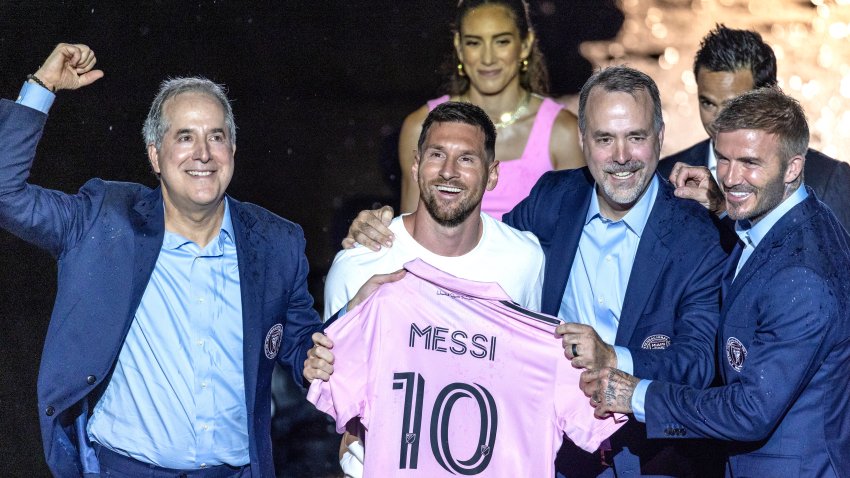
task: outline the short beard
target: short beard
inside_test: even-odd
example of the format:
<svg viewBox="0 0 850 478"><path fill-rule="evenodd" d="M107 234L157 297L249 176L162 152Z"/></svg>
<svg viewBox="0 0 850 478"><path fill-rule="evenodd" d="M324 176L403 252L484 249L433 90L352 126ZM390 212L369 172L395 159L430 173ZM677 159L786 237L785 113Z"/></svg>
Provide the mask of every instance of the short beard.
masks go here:
<svg viewBox="0 0 850 478"><path fill-rule="evenodd" d="M781 170L778 177L778 181L768 183L764 188L757 188L747 185L743 187L732 188L727 190L724 189L724 194L736 191L754 191L759 192L758 199L752 210L744 217L736 207L727 207L727 213L730 218L736 220L746 219L751 222L756 222L761 219L774 209L796 189L790 188L782 180L784 177L787 167Z"/></svg>
<svg viewBox="0 0 850 478"><path fill-rule="evenodd" d="M453 228L458 226L464 222L472 213L475 209L475 205L470 204L466 201L461 202L455 209L445 214L442 214L435 198L429 195L425 200L426 209L431 217L439 224L444 227Z"/></svg>

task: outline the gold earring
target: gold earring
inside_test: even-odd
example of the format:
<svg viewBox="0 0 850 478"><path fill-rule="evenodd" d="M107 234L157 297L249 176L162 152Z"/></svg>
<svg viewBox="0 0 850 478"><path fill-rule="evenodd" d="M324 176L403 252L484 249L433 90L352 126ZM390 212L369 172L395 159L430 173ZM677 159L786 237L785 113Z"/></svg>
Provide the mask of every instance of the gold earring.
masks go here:
<svg viewBox="0 0 850 478"><path fill-rule="evenodd" d="M528 71L528 62L527 58L523 58L521 62L521 66L520 70L523 74L524 73Z"/></svg>
<svg viewBox="0 0 850 478"><path fill-rule="evenodd" d="M460 77L464 77L466 76L464 70L463 65L460 61L457 66L457 72Z"/></svg>

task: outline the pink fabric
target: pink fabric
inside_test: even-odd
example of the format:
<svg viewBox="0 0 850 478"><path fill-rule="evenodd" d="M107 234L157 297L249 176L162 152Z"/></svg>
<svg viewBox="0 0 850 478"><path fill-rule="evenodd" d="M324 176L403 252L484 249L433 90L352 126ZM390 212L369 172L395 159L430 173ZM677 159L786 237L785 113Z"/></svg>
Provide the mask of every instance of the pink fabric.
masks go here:
<svg viewBox="0 0 850 478"><path fill-rule="evenodd" d="M325 331L334 342L335 370L329 382L313 381L307 399L335 419L340 433L351 418L358 417L366 430L365 476L447 476L460 474L480 476L554 476L554 457L561 444L563 433L586 451L595 451L599 444L622 425L622 421L596 419L588 400L578 388L579 373L563 355L560 340L554 336L557 318L526 311L511 303L499 285L461 280L417 260L404 265L409 272L403 280L383 286L366 301L350 311Z"/></svg>
<svg viewBox="0 0 850 478"><path fill-rule="evenodd" d="M482 211L499 220L523 199L527 197L537 180L545 173L553 169L549 150L551 133L556 118L563 106L548 98L544 98L536 116L527 142L520 158L500 163L500 176L496 187L491 191L485 192L482 202ZM429 110L433 110L436 106L449 100L449 96L445 95L427 102Z"/></svg>

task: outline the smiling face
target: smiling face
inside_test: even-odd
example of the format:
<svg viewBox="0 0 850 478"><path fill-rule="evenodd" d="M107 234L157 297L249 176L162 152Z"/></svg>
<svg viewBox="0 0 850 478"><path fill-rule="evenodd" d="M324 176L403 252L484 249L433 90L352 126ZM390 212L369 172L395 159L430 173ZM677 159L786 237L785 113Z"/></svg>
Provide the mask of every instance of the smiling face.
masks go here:
<svg viewBox="0 0 850 478"><path fill-rule="evenodd" d="M657 133L653 126L653 105L650 95L644 90L639 90L634 97L626 92L610 92L595 86L588 95L586 107L586 129L580 137L588 167L597 184L597 193L601 211L608 219L620 220L639 199L645 191L656 169L663 137L663 125Z"/></svg>
<svg viewBox="0 0 850 478"><path fill-rule="evenodd" d="M168 129L163 136L159 150L152 144L148 144L148 154L153 170L159 175L165 207L187 215L202 213L218 207L233 175L235 147L228 135L223 108L215 98L202 93L186 92L169 99L164 105L163 113Z"/></svg>
<svg viewBox="0 0 850 478"><path fill-rule="evenodd" d="M712 123L722 108L732 99L744 93L754 89L754 82L752 72L748 69L740 69L733 71L713 71L702 68L698 72L696 77L700 116L703 126L710 137L714 138L715 134L712 128Z"/></svg>
<svg viewBox="0 0 850 478"><path fill-rule="evenodd" d="M454 41L457 54L463 65L465 74L469 77L471 88L475 88L479 93L487 95L497 94L510 85L519 83L519 72L521 60L529 58L533 41L533 32L529 32L525 40L521 39L516 23L509 9L499 5L483 5L469 11L464 17Z"/></svg>
<svg viewBox="0 0 850 478"><path fill-rule="evenodd" d="M498 167L495 161L489 164L486 159L484 132L478 127L470 124L455 122L439 122L431 125L422 147L413 166L412 172L420 190L420 206L424 206L434 220L442 226L455 227L480 210L480 204L485 190L491 190L496 184L498 177Z"/></svg>
<svg viewBox="0 0 850 478"><path fill-rule="evenodd" d="M794 190L787 186L794 183L802 170L804 159L798 155L785 162L780 156L780 143L777 136L760 130L741 129L717 134L715 148L718 160L717 167L718 179L726 196L727 212L730 218L737 220L746 219L755 224L784 200Z"/></svg>

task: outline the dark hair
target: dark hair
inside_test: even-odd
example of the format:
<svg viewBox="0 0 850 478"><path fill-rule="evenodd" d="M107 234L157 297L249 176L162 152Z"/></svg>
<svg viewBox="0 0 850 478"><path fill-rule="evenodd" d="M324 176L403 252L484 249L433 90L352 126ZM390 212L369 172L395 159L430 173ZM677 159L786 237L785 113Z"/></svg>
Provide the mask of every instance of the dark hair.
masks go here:
<svg viewBox="0 0 850 478"><path fill-rule="evenodd" d="M748 69L752 74L755 89L777 85L777 72L776 59L772 48L764 42L760 34L755 31L731 29L722 24L717 24L702 40L698 51L695 57L693 70L695 77L701 68L714 72L732 72L743 69Z"/></svg>
<svg viewBox="0 0 850 478"><path fill-rule="evenodd" d="M433 123L443 123L452 122L472 125L481 129L485 137L485 152L487 164L491 164L495 157L496 130L488 115L480 108L470 103L449 101L439 105L430 112L423 123L417 146L419 153L421 154L426 137Z"/></svg>
<svg viewBox="0 0 850 478"><path fill-rule="evenodd" d="M647 91L653 103L653 128L657 134L664 125L659 91L655 82L647 74L632 68L620 65L608 67L597 71L587 80L580 91L579 102L579 133L584 134L586 126L586 112L587 100L592 89L596 87L602 88L607 92L623 92L635 97L639 91Z"/></svg>
<svg viewBox="0 0 850 478"><path fill-rule="evenodd" d="M509 11L523 41L528 38L529 32L533 30L530 20L528 4L525 0L459 0L452 30L455 34L460 34L463 21L466 16L471 10L486 5L502 6ZM528 69L524 72L520 71L520 83L522 87L534 93L544 95L548 93L548 73L543 56L536 39L531 46L528 62ZM457 66L460 61L455 50L452 49L451 61L446 64L445 69L451 72L447 88L450 94L458 96L466 92L470 86L469 77L458 75Z"/></svg>
<svg viewBox="0 0 850 478"><path fill-rule="evenodd" d="M793 157L798 155L805 156L808 147L809 137L809 130L804 111L799 102L783 93L777 87L769 87L751 91L730 100L718 115L713 124L715 130L719 133L747 129L759 130L777 136L779 140L781 158L785 164Z"/></svg>
<svg viewBox="0 0 850 478"><path fill-rule="evenodd" d="M164 107L167 101L183 93L198 93L207 95L218 101L224 113L225 123L231 144L235 144L236 136L236 127L231 106L225 92L224 86L203 77L179 77L165 80L161 83L159 91L153 101L146 119L144 123L142 132L145 145L154 144L157 150L161 148L164 135L170 126L167 119L163 113Z"/></svg>

